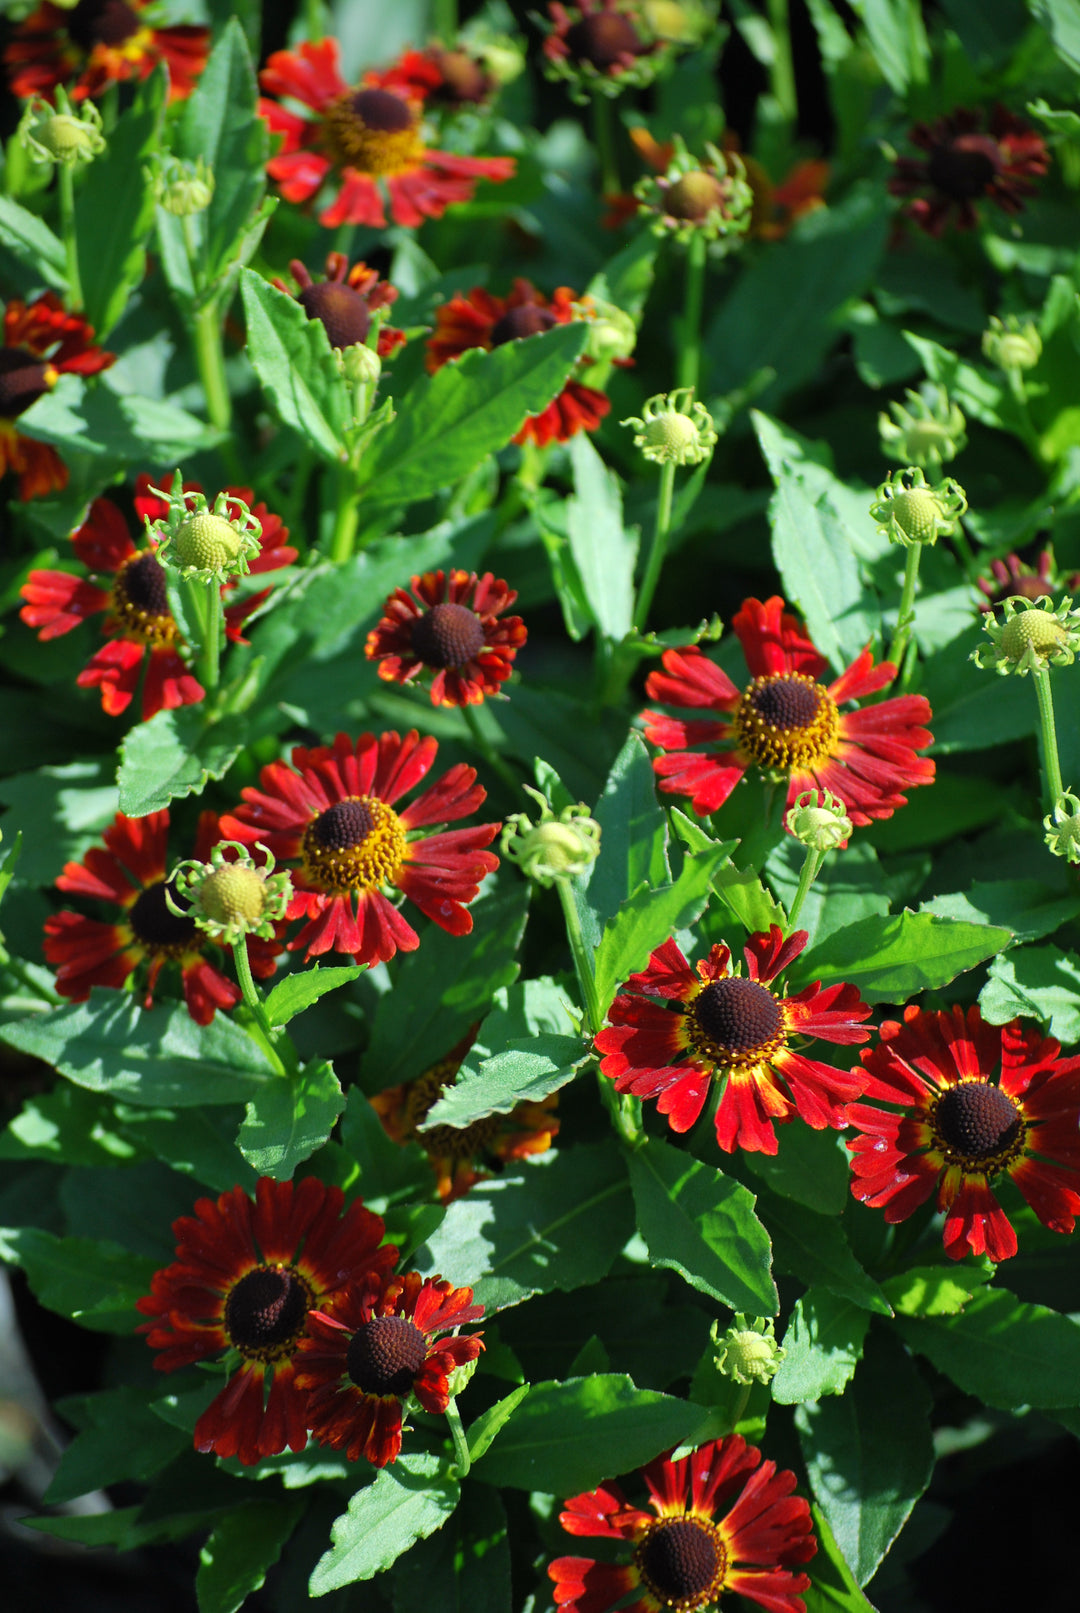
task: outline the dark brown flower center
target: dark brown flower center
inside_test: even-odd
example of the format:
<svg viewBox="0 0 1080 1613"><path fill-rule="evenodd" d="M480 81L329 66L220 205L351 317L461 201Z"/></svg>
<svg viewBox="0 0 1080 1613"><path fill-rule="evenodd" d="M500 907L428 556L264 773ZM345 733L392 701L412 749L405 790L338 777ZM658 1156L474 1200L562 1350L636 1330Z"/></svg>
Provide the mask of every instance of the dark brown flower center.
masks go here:
<svg viewBox="0 0 1080 1613"><path fill-rule="evenodd" d="M135 557L125 566L123 574L124 590L127 598L134 607L151 615L162 616L171 614L168 599L166 576L164 569L153 553L146 552Z"/></svg>
<svg viewBox="0 0 1080 1613"><path fill-rule="evenodd" d="M1003 168L1000 147L987 135L968 134L959 136L948 143L934 147L928 158L927 173L934 187L957 201L969 201L985 195L988 187Z"/></svg>
<svg viewBox="0 0 1080 1613"><path fill-rule="evenodd" d="M171 912L165 896L167 888L178 906L184 907L190 905L162 880L145 888L139 895L130 910L129 923L136 937L148 951L159 954L176 955L189 948L198 936L198 930L192 918Z"/></svg>
<svg viewBox="0 0 1080 1613"><path fill-rule="evenodd" d="M399 133L412 128L414 121L413 114L407 102L401 97L387 90L376 88L370 88L354 93L351 98L351 109L369 130L381 133Z"/></svg>
<svg viewBox="0 0 1080 1613"><path fill-rule="evenodd" d="M411 646L413 651L426 665L436 668L460 668L470 662L483 647L485 642L483 626L475 612L462 604L446 602L438 604L414 620L411 631Z"/></svg>
<svg viewBox="0 0 1080 1613"><path fill-rule="evenodd" d="M752 1052L771 1042L783 1029L783 1015L777 1000L769 990L755 981L733 976L708 983L693 1001L689 1013L706 1044L721 1054L736 1057Z"/></svg>
<svg viewBox="0 0 1080 1613"><path fill-rule="evenodd" d="M435 50L433 54L434 62L442 76L443 83L432 92L432 100L445 105L480 103L489 92L492 82L480 63L463 51L447 51Z"/></svg>
<svg viewBox="0 0 1080 1613"><path fill-rule="evenodd" d="M346 1359L347 1371L354 1384L365 1393L382 1396L391 1395L403 1397L409 1393L427 1355L427 1340L419 1328L405 1317L384 1316L373 1318L358 1329L349 1343Z"/></svg>
<svg viewBox="0 0 1080 1613"><path fill-rule="evenodd" d="M112 589L110 613L116 627L139 642L152 645L172 645L177 639L177 628L169 605L165 572L152 551L143 551L124 562L117 573Z"/></svg>
<svg viewBox="0 0 1080 1613"><path fill-rule="evenodd" d="M828 691L805 674L772 674L760 676L744 691L733 719L740 748L762 769L781 773L816 767L833 754L839 731L839 712Z"/></svg>
<svg viewBox="0 0 1080 1613"><path fill-rule="evenodd" d="M23 349L15 347L0 347L0 419L14 419L49 391L55 383L56 371L45 362L36 360Z"/></svg>
<svg viewBox="0 0 1080 1613"><path fill-rule="evenodd" d="M385 89L369 88L344 93L326 107L323 113L324 139L336 162L375 177L395 173L416 165L421 160L423 148L416 116L408 100Z"/></svg>
<svg viewBox="0 0 1080 1613"><path fill-rule="evenodd" d="M397 814L383 801L375 797L354 797L334 804L314 818L303 833L302 852L305 878L317 889L340 893L356 889L371 889L394 881L407 851L406 835Z"/></svg>
<svg viewBox="0 0 1080 1613"><path fill-rule="evenodd" d="M972 1161L983 1161L1010 1149L1020 1133L1023 1121L1017 1106L998 1086L985 1082L975 1081L962 1083L949 1089L937 1103L934 1116L938 1132L947 1146L959 1156Z"/></svg>
<svg viewBox="0 0 1080 1613"><path fill-rule="evenodd" d="M224 1324L230 1341L247 1356L270 1358L301 1335L311 1296L302 1279L289 1268L261 1266L249 1272L230 1290L225 1303Z"/></svg>
<svg viewBox="0 0 1080 1613"><path fill-rule="evenodd" d="M727 1565L725 1548L714 1525L693 1517L663 1519L650 1531L635 1553L642 1578L659 1601L668 1608L690 1610L715 1600L723 1586Z"/></svg>
<svg viewBox="0 0 1080 1613"><path fill-rule="evenodd" d="M320 814L310 826L308 833L318 846L328 850L343 851L361 846L374 826L375 820L368 803L357 798L335 804Z"/></svg>
<svg viewBox="0 0 1080 1613"><path fill-rule="evenodd" d="M683 176L668 187L664 197L664 211L674 218L691 222L702 222L713 209L722 207L725 199L724 187L712 176L700 169Z"/></svg>
<svg viewBox="0 0 1080 1613"><path fill-rule="evenodd" d="M114 48L123 44L136 33L142 25L136 11L122 0L80 0L67 16L66 25L69 35L82 50L90 52L95 45L102 44Z"/></svg>
<svg viewBox="0 0 1080 1613"><path fill-rule="evenodd" d="M332 281L315 284L300 291L297 298L309 319L318 319L324 326L332 347L340 349L365 342L370 328L371 316L369 305L363 295L350 286Z"/></svg>
<svg viewBox="0 0 1080 1613"><path fill-rule="evenodd" d="M815 686L796 678L779 678L754 689L749 700L754 709L767 724L786 730L806 728L815 720L819 706L819 699Z"/></svg>
<svg viewBox="0 0 1080 1613"><path fill-rule="evenodd" d="M572 57L580 61L588 62L601 71L618 64L625 55L635 56L644 53L646 46L627 17L617 12L604 11L583 17L569 28L565 36L565 43Z"/></svg>
<svg viewBox="0 0 1080 1613"><path fill-rule="evenodd" d="M501 345L509 341L534 335L552 328L556 322L555 316L549 310L534 304L526 304L510 309L497 320L492 328L490 339L492 346Z"/></svg>

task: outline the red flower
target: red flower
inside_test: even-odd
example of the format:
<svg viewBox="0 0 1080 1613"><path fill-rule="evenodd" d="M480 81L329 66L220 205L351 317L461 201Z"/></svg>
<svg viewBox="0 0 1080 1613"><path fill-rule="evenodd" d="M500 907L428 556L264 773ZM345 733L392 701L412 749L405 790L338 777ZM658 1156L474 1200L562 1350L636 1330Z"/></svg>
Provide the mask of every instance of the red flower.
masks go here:
<svg viewBox="0 0 1080 1613"><path fill-rule="evenodd" d="M48 98L58 85L66 86L71 101L100 97L111 84L146 78L163 59L169 68L170 100L187 98L206 63L210 42L210 30L197 26L151 27L144 15L156 9L149 0L80 0L71 8L45 2L24 21L15 26L4 54L13 93L26 99L38 94Z"/></svg>
<svg viewBox="0 0 1080 1613"><path fill-rule="evenodd" d="M641 82L641 60L657 50L657 42L645 40L638 28L645 24L635 8L621 0L579 0L569 8L556 0L549 0L548 9L551 25L542 45L542 51L549 64L564 76L594 87L600 79L630 83Z"/></svg>
<svg viewBox="0 0 1080 1613"><path fill-rule="evenodd" d="M332 251L327 255L325 280L316 282L301 260L291 259L288 270L301 289L295 295L309 319L316 318L322 322L332 347L339 349L366 342L373 313L397 300L398 290L381 280L378 273L359 260L350 270L346 254ZM386 358L407 341L405 333L384 323L379 330L378 357ZM291 295L291 290L282 280L275 278L272 284Z"/></svg>
<svg viewBox="0 0 1080 1613"><path fill-rule="evenodd" d="M288 948L306 946L308 958L335 950L363 965L386 961L399 950L415 950L420 940L383 888L399 890L440 927L457 936L470 933L473 922L466 905L476 897L481 879L498 866L498 858L484 849L498 834L498 823L408 838L415 831L456 820L477 809L487 797L472 767L457 763L399 814L392 805L427 775L437 755L437 741L413 731L402 739L397 733L363 734L355 742L342 732L331 746L293 749L291 769L279 761L262 768L260 789L244 788L245 805L222 819L222 835L250 846L262 841L277 859L300 859L287 917L309 920Z"/></svg>
<svg viewBox="0 0 1080 1613"><path fill-rule="evenodd" d="M143 962L148 965L145 977L145 1005L150 1007L162 968L169 963L179 964L185 1000L192 1018L204 1026L212 1021L216 1009L231 1009L240 999L240 990L204 956L211 944L192 919L172 912L166 902L169 813L165 810L132 820L119 813L103 835L104 847L92 847L80 862L68 862L55 883L58 890L120 907L124 914L117 922L102 922L65 909L46 920L44 950L47 961L57 968L57 991L76 1002L85 1001L93 985L120 987ZM249 936L247 944L252 971L261 979L273 974L281 947L275 942ZM221 837L215 813L200 814L194 857L202 862Z"/></svg>
<svg viewBox="0 0 1080 1613"><path fill-rule="evenodd" d="M1074 595L1080 586L1080 573L1072 573L1067 579L1058 572L1052 548L1046 547L1040 551L1034 567L1024 563L1016 553L1010 553L1003 559L994 559L990 566L994 581L982 576L978 580L977 585L985 600L978 606L981 613L995 612L1006 599L1020 597L1034 601L1061 591Z"/></svg>
<svg viewBox="0 0 1080 1613"><path fill-rule="evenodd" d="M19 497L24 501L64 488L68 481L68 470L52 446L19 433L15 423L19 416L55 386L61 373L95 374L113 365L116 356L93 345L93 328L79 315L66 312L56 294L47 292L28 305L17 298L8 302L4 315L4 344L0 349L0 477L9 469L20 476Z"/></svg>
<svg viewBox="0 0 1080 1613"><path fill-rule="evenodd" d="M979 223L975 203L987 198L1009 215L1017 214L1037 188L1030 181L1047 173L1050 155L1042 138L1028 125L998 104L994 107L984 130L984 113L961 108L930 123L915 123L907 138L927 154L924 158L897 157L889 189L893 195L914 197L902 210L928 233L940 237L954 212L956 229L970 230Z"/></svg>
<svg viewBox="0 0 1080 1613"><path fill-rule="evenodd" d="M205 692L182 658L180 633L168 603L165 574L152 543L137 549L120 509L103 497L92 503L86 521L71 535L76 554L92 574L113 573L113 583L108 589L71 572L33 570L20 593L25 602L19 616L45 640L70 632L89 616L106 612L103 630L109 642L94 654L76 680L78 687L100 687L103 708L109 716L122 714L132 702L146 663L141 715L145 721L161 710L199 702ZM298 552L285 544L289 532L260 502L251 511L262 523L261 550L249 566L254 575L292 563ZM150 492L151 478L144 473L136 478L135 511L140 522L165 517L168 501ZM270 594L266 589L225 609L226 633L231 640L242 642L241 625ZM250 504L251 489L230 487L228 493ZM233 578L223 586L223 597L237 585ZM197 483L184 483L184 491L202 491ZM173 485L171 474L161 484L166 491Z"/></svg>
<svg viewBox="0 0 1080 1613"><path fill-rule="evenodd" d="M951 1258L987 1253L994 1262L1016 1255L1018 1239L990 1184L1003 1173L1010 1175L1041 1222L1055 1232L1072 1233L1080 1205L1080 1058L1059 1059L1060 1044L1017 1019L1002 1027L985 1024L977 1006L930 1013L909 1005L902 1023L887 1021L881 1025L879 1045L860 1054L867 1073L864 1096L896 1107L884 1109L860 1102L849 1107L847 1119L859 1132L851 1141L854 1197L872 1206L883 1206L888 1223L904 1221L936 1192L937 1209L946 1211L943 1246Z"/></svg>
<svg viewBox="0 0 1080 1613"><path fill-rule="evenodd" d="M367 658L379 661L379 677L406 685L428 670L434 673L430 690L432 704L454 707L482 703L486 696L496 694L510 674L517 651L526 641L527 631L520 617L497 618L516 601L517 594L489 572L478 579L476 573L437 571L411 577L411 594L396 588L384 604L384 616L368 636L365 649Z"/></svg>
<svg viewBox="0 0 1080 1613"><path fill-rule="evenodd" d="M174 1222L177 1262L153 1275L150 1294L137 1302L138 1311L152 1319L138 1329L159 1354L153 1365L168 1373L231 1349L239 1351L243 1361L195 1424L194 1448L249 1465L289 1448L297 1452L307 1444L306 1397L297 1385L295 1369L299 1343L312 1310L328 1303L352 1275L385 1273L397 1258L397 1247L381 1244L385 1223L356 1199L343 1214L343 1192L311 1176L283 1183L260 1177L254 1204L241 1187L196 1202L193 1215Z"/></svg>
<svg viewBox="0 0 1080 1613"><path fill-rule="evenodd" d="M644 712L646 738L666 753L653 761L663 791L691 796L695 811L707 815L722 805L750 766L788 776L787 805L808 789L828 789L845 803L847 814L857 826L890 816L907 801L900 790L933 782L935 764L914 754L933 740L923 725L931 718L930 706L922 695L900 696L856 711L842 712L841 705L873 694L893 681L897 669L887 661L874 668L869 646L843 674L826 687L817 681L827 664L777 595L763 603L748 598L732 622L753 679L741 694L725 673L696 648L665 651L662 672L651 672L645 686L650 698L678 707L703 708L722 713L727 720L686 720Z"/></svg>
<svg viewBox="0 0 1080 1613"><path fill-rule="evenodd" d="M631 1504L613 1481L567 1501L559 1521L570 1535L603 1537L634 1544L629 1562L564 1556L549 1564L556 1607L566 1613L605 1613L618 1606L626 1613L694 1613L714 1606L731 1591L777 1613L806 1613L801 1594L810 1587L808 1576L791 1568L810 1559L817 1551L808 1501L793 1495L797 1480L792 1471L780 1471L736 1433L702 1446L683 1459L658 1458L640 1472L649 1492L650 1512Z"/></svg>
<svg viewBox="0 0 1080 1613"><path fill-rule="evenodd" d="M259 77L263 88L271 96L290 98L307 109L304 115L288 110L276 100L264 99L259 107L274 133L285 136L281 151L268 163L268 172L291 203L308 201L332 175L338 187L333 201L318 214L320 224L330 228L352 223L384 228L387 223L379 181L384 182L393 221L409 228L442 216L448 206L471 200L478 177L500 182L514 175L513 158L482 159L426 149L422 136L419 102L388 88L348 86L340 74L338 41L326 38L300 44L296 51L275 51Z"/></svg>
<svg viewBox="0 0 1080 1613"><path fill-rule="evenodd" d="M855 1075L812 1060L789 1045L791 1039L819 1038L842 1045L868 1040L869 1032L860 1025L872 1012L852 985L838 984L823 989L817 981L793 997L781 996L767 987L805 949L807 931L796 931L785 941L778 925L750 937L744 949L748 977L733 973L729 947L714 945L693 970L673 939L652 954L646 970L628 978L629 994L618 994L609 1011L610 1026L595 1036L603 1073L615 1081L616 1089L646 1098L660 1096L658 1107L676 1133L689 1130L701 1114L714 1079L724 1083L716 1115L717 1143L725 1151L778 1152L773 1123L787 1123L796 1112L814 1129L846 1126L844 1105L861 1094L864 1083Z"/></svg>
<svg viewBox="0 0 1080 1613"><path fill-rule="evenodd" d="M308 1336L298 1348L296 1383L308 1392L308 1426L320 1443L346 1451L349 1460L364 1458L379 1468L395 1461L401 1449L403 1403L412 1395L426 1412L444 1414L449 1401L449 1376L456 1368L475 1360L483 1347L479 1335L437 1337L483 1316L483 1306L472 1304L472 1288L456 1288L440 1278L423 1279L418 1272L398 1276L371 1275L365 1282L353 1282L334 1299L328 1314L316 1309L308 1316Z"/></svg>
<svg viewBox="0 0 1080 1613"><path fill-rule="evenodd" d="M438 46L431 46L420 52L408 47L388 70L366 72L363 85L391 90L412 101L431 102L434 106L450 109L479 105L493 96L498 87L497 81L487 70L482 59L469 54L465 49L445 50Z"/></svg>
<svg viewBox="0 0 1080 1613"><path fill-rule="evenodd" d="M525 278L517 278L507 298L496 297L478 286L465 295L459 293L436 310L435 334L428 340L427 369L433 372L468 349L478 347L489 350L511 340L524 338L578 318L574 305L580 301L569 287L558 287L549 300ZM518 444L530 439L543 447L554 441L564 442L581 430L595 431L610 409L610 402L600 391L570 379L560 394L539 415L529 416L512 440Z"/></svg>

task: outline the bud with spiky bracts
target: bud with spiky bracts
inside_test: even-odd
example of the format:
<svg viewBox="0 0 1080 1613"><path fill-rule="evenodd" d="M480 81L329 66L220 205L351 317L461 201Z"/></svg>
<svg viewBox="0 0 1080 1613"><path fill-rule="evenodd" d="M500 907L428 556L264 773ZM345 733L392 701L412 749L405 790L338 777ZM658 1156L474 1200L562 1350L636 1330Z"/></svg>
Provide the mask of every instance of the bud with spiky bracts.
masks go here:
<svg viewBox="0 0 1080 1613"><path fill-rule="evenodd" d="M642 417L630 417L622 421L622 425L636 427L634 442L646 458L660 464L673 463L680 465L698 464L710 455L718 439L711 415L701 403L692 399L693 389L688 387L650 397L644 405Z"/></svg>
<svg viewBox="0 0 1080 1613"><path fill-rule="evenodd" d="M1050 665L1062 666L1072 664L1080 647L1080 609L1072 609L1072 598L1064 598L1056 608L1049 596L1035 602L1019 597L1005 600L1002 620L990 614L983 617L983 627L992 642L978 647L970 656L981 669L992 668L1000 674L1037 672Z"/></svg>
<svg viewBox="0 0 1080 1613"><path fill-rule="evenodd" d="M520 866L526 877L548 888L555 882L582 873L600 855L600 827L584 804L568 805L555 815L541 792L525 784L523 789L541 806L541 816L535 825L525 813L514 814L505 821L500 848L503 855Z"/></svg>
<svg viewBox="0 0 1080 1613"><path fill-rule="evenodd" d="M1080 863L1080 798L1070 790L1066 790L1056 800L1052 814L1044 816L1045 842L1052 853L1073 863Z"/></svg>
<svg viewBox="0 0 1080 1613"><path fill-rule="evenodd" d="M966 493L951 476L935 485L929 484L920 468L909 467L895 472L879 486L875 503L870 507L870 513L882 533L892 541L908 546L915 544L933 545L939 537L952 535L968 507Z"/></svg>
<svg viewBox="0 0 1080 1613"><path fill-rule="evenodd" d="M951 401L945 387L925 383L919 390L905 389L905 403L892 402L887 413L879 413L879 431L882 450L886 457L911 465L930 468L955 458L966 445L965 418L959 407Z"/></svg>
<svg viewBox="0 0 1080 1613"><path fill-rule="evenodd" d="M207 210L213 197L215 186L215 175L202 156L193 161L181 159L170 153L157 155L145 173L152 185L156 202L167 212L177 218L189 217Z"/></svg>
<svg viewBox="0 0 1080 1613"><path fill-rule="evenodd" d="M190 860L180 863L170 883L178 899L176 906L169 899L169 907L189 918L215 941L232 946L248 935L273 940L276 924L284 920L293 892L289 872L274 873L275 859L261 842L254 847L264 858L262 865L254 863L246 847L235 841L222 841L211 849L209 863Z"/></svg>
<svg viewBox="0 0 1080 1613"><path fill-rule="evenodd" d="M234 494L219 492L211 508L202 492L183 491L178 470L169 493L152 488L150 492L170 502L167 516L146 524L150 539L158 543L157 558L186 577L222 580L248 574L251 558L260 552L261 522L254 516L246 503Z"/></svg>
<svg viewBox="0 0 1080 1613"><path fill-rule="evenodd" d="M725 153L706 143L704 159L700 161L691 155L678 135L673 140L674 154L663 176L645 176L633 191L643 210L652 215L651 229L659 235L671 235L685 243L699 234L712 244L714 254L739 246L751 227L754 196L743 162L737 153Z"/></svg>
<svg viewBox="0 0 1080 1613"><path fill-rule="evenodd" d="M853 823L847 815L844 802L827 790L805 792L797 797L785 816L784 823L789 833L812 851L823 853L845 846L853 831Z"/></svg>
<svg viewBox="0 0 1080 1613"><path fill-rule="evenodd" d="M728 1328L721 1335L718 1321L711 1324L710 1337L718 1349L714 1364L722 1374L743 1387L755 1382L768 1383L775 1375L787 1352L776 1342L774 1320L759 1317L750 1322L745 1315L735 1314Z"/></svg>
<svg viewBox="0 0 1080 1613"><path fill-rule="evenodd" d="M34 160L40 163L56 163L68 167L91 161L106 149L101 114L93 101L87 100L75 111L62 87L57 87L55 106L39 96L35 96L27 103L17 128L17 137Z"/></svg>
<svg viewBox="0 0 1080 1613"><path fill-rule="evenodd" d="M991 316L987 330L983 333L981 343L984 357L1004 371L1024 371L1034 368L1042 354L1042 341L1036 326L1031 319L1016 315L1007 315L1003 318Z"/></svg>

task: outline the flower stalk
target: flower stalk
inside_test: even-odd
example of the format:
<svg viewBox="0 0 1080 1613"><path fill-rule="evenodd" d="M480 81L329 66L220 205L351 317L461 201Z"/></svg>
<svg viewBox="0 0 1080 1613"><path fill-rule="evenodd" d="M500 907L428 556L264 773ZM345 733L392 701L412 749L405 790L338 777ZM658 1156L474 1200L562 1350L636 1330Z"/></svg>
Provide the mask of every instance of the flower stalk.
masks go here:
<svg viewBox="0 0 1080 1613"><path fill-rule="evenodd" d="M454 1466L458 1479L462 1479L469 1473L471 1466L471 1457L460 1414L455 1396L448 1401L446 1414L454 1449Z"/></svg>
<svg viewBox="0 0 1080 1613"><path fill-rule="evenodd" d="M69 291L67 300L70 310L75 313L81 312L85 306L79 268L77 234L74 201L74 181L73 168L70 164L59 163L57 175L61 233L64 244Z"/></svg>
<svg viewBox="0 0 1080 1613"><path fill-rule="evenodd" d="M707 239L704 231L698 230L691 235L687 248L686 276L683 314L677 369L678 387L696 388L700 374L701 334L707 248Z"/></svg>
<svg viewBox="0 0 1080 1613"><path fill-rule="evenodd" d="M1046 803L1052 810L1064 793L1059 756L1049 668L1043 665L1032 673L1038 703L1040 754Z"/></svg>

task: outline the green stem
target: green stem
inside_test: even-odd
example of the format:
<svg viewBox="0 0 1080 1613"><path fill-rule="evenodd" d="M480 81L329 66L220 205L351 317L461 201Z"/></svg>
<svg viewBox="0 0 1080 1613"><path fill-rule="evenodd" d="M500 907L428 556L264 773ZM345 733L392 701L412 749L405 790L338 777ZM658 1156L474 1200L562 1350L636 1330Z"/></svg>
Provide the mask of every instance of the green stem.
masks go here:
<svg viewBox="0 0 1080 1613"><path fill-rule="evenodd" d="M687 250L685 293L677 367L678 385L682 387L696 387L700 378L701 328L703 308L707 244L704 234L699 231L692 235Z"/></svg>
<svg viewBox="0 0 1080 1613"><path fill-rule="evenodd" d="M1045 802L1051 812L1064 792L1061 775L1049 669L1043 665L1032 673L1038 702L1040 730L1040 747L1043 770L1044 786L1050 798Z"/></svg>
<svg viewBox="0 0 1080 1613"><path fill-rule="evenodd" d="M594 137L601 175L601 192L604 197L613 197L621 193L621 184L615 145L612 101L607 97L598 93L592 99Z"/></svg>
<svg viewBox="0 0 1080 1613"><path fill-rule="evenodd" d="M670 526L676 465L673 459L662 464L653 536L645 573L637 599L634 617L634 626L640 632L644 630L665 557Z"/></svg>
<svg viewBox="0 0 1080 1613"><path fill-rule="evenodd" d="M337 564L342 564L351 558L354 551L359 515L359 499L354 468L349 465L343 465L338 468L336 479L336 513L330 548L330 558Z"/></svg>
<svg viewBox="0 0 1080 1613"><path fill-rule="evenodd" d="M65 248L67 275L69 284L68 309L74 313L82 311L84 302L79 269L76 224L74 206L73 165L68 163L58 163L58 184L61 230Z"/></svg>
<svg viewBox="0 0 1080 1613"><path fill-rule="evenodd" d="M899 668L914 619L914 602L917 586L922 545L918 543L911 543L906 547L905 570L896 627L885 659Z"/></svg>
<svg viewBox="0 0 1080 1613"><path fill-rule="evenodd" d="M318 42L325 36L325 16L322 0L304 0L304 23L307 40L311 42Z"/></svg>
<svg viewBox="0 0 1080 1613"><path fill-rule="evenodd" d="M825 852L808 847L795 896L788 913L788 933L794 931L806 897L825 859Z"/></svg>
<svg viewBox="0 0 1080 1613"><path fill-rule="evenodd" d="M497 752L481 726L475 708L470 705L460 707L471 736L484 761L500 778L507 787L517 796L521 782L519 778L501 755Z"/></svg>
<svg viewBox="0 0 1080 1613"><path fill-rule="evenodd" d="M753 1385L749 1384L742 1386L741 1393L732 1410L731 1415L732 1422L730 1431L734 1432L745 1415L748 1406Z"/></svg>
<svg viewBox="0 0 1080 1613"><path fill-rule="evenodd" d="M232 945L234 964L243 1000L255 1022L253 1029L257 1031L255 1038L261 1044L280 1075L288 1077L290 1072L277 1044L277 1040L264 1003L255 985L251 970L246 937L242 937Z"/></svg>
<svg viewBox="0 0 1080 1613"><path fill-rule="evenodd" d="M566 879L556 879L555 883L562 906L566 930L578 981L583 997L589 1031L593 1037L600 1032L603 1021L596 986L592 959L584 940L579 916L573 893Z"/></svg>
<svg viewBox="0 0 1080 1613"><path fill-rule="evenodd" d="M458 1479L464 1478L471 1469L471 1458L456 1400L452 1398L448 1403L446 1413L454 1448L454 1464Z"/></svg>
<svg viewBox="0 0 1080 1613"><path fill-rule="evenodd" d="M205 630L198 660L198 674L199 680L208 693L217 687L220 675L221 636L220 632L222 611L219 585L213 580L207 587Z"/></svg>
<svg viewBox="0 0 1080 1613"><path fill-rule="evenodd" d="M240 483L243 479L243 471L238 458L235 444L230 435L232 423L232 407L225 370L221 323L216 302L212 300L196 308L193 324L193 339L197 366L206 401L207 414L211 424L224 434L224 439L218 446L230 480Z"/></svg>
<svg viewBox="0 0 1080 1613"><path fill-rule="evenodd" d="M773 40L773 58L770 68L770 85L772 94L786 122L794 123L797 116L797 98L790 35L788 0L768 0L768 14Z"/></svg>

